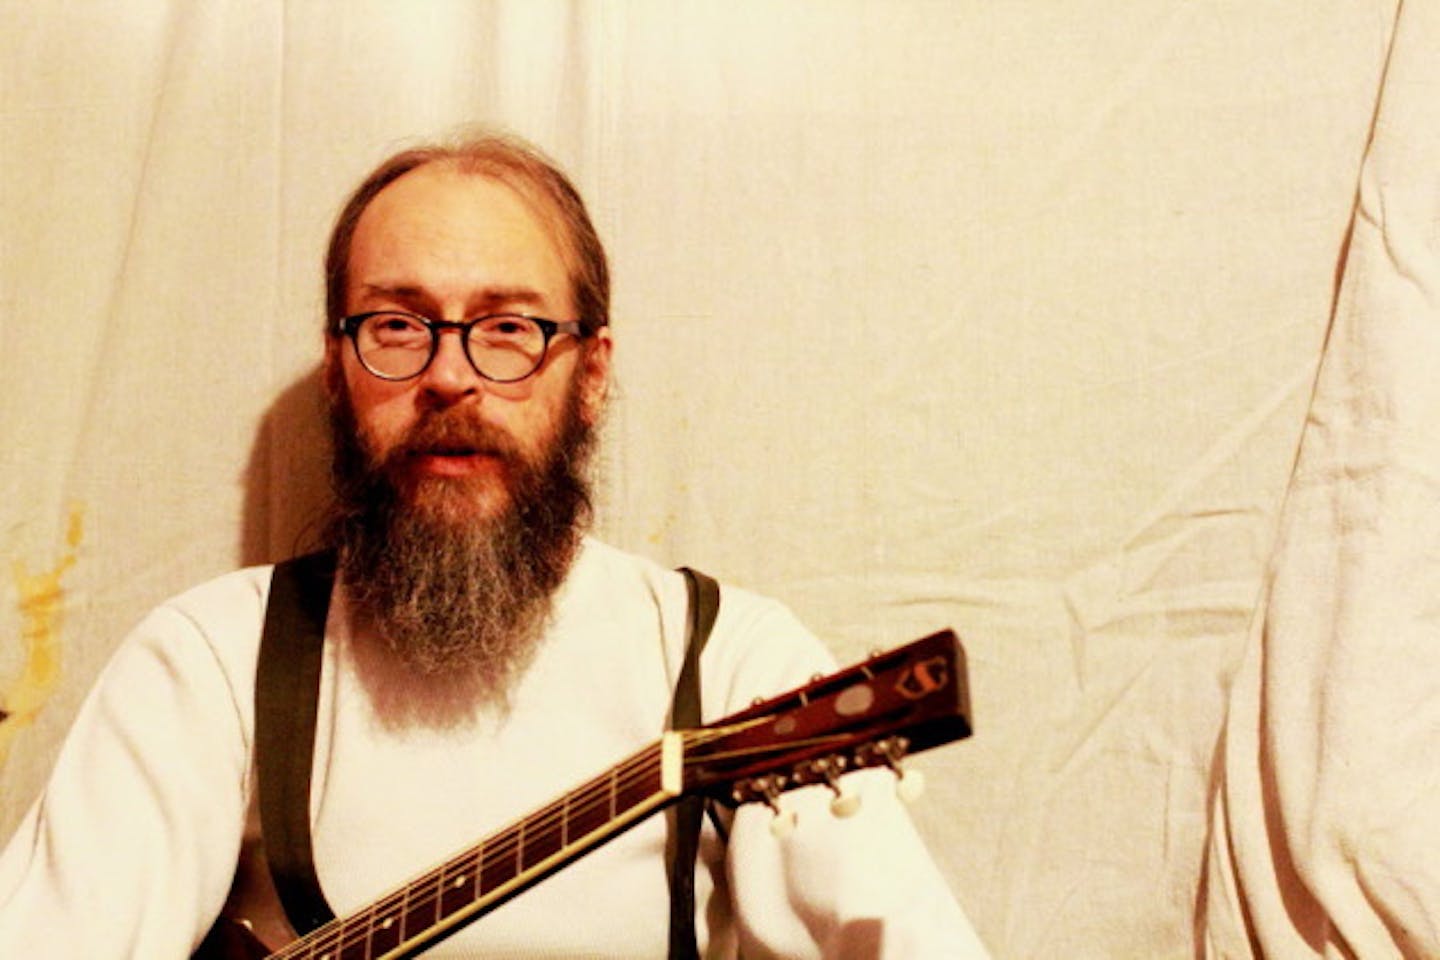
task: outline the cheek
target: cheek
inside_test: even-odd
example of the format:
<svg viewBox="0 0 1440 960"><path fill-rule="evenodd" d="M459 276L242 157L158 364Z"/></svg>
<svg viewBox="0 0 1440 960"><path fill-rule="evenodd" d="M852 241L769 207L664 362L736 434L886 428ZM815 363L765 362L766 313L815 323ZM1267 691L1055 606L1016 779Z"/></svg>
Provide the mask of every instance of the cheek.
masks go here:
<svg viewBox="0 0 1440 960"><path fill-rule="evenodd" d="M351 407L362 443L373 453L384 454L415 420L415 405L411 394L413 390L363 374L359 377L347 376L346 383Z"/></svg>

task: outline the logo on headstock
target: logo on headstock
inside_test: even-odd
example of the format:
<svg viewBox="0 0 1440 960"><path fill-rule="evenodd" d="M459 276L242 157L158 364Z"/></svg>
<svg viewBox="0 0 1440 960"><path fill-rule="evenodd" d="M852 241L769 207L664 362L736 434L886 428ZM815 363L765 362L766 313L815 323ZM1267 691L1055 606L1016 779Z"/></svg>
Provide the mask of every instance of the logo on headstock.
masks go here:
<svg viewBox="0 0 1440 960"><path fill-rule="evenodd" d="M938 656L916 662L904 671L896 682L895 689L904 697L911 700L917 700L941 690L949 684L949 675L944 658Z"/></svg>

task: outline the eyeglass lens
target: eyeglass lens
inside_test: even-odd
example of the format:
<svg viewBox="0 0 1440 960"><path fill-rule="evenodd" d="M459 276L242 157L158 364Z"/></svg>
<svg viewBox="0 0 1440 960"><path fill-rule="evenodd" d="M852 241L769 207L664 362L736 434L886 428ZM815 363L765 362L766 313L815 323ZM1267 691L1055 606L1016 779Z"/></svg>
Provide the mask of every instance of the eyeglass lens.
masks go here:
<svg viewBox="0 0 1440 960"><path fill-rule="evenodd" d="M543 360L547 339L543 329L533 319L517 315L497 315L480 319L470 327L465 348L471 361L483 377L502 382L523 379L535 371ZM400 313L380 313L366 317L355 332L355 344L360 360L373 373L386 379L406 379L420 374L429 363L439 334L416 317Z"/></svg>

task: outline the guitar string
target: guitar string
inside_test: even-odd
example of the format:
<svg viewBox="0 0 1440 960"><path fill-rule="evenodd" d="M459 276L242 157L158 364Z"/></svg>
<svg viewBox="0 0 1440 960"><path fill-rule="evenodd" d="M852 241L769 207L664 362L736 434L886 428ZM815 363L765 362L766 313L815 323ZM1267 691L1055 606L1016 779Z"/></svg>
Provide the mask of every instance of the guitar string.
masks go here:
<svg viewBox="0 0 1440 960"><path fill-rule="evenodd" d="M387 929L399 921L403 938L405 924L416 908L411 902L411 894L422 893L416 904L434 907L436 920L425 925L417 935L423 935L462 907L441 916L447 878L473 878L476 892L468 904L481 900L484 864L497 847L503 861L515 856L516 871L506 882L525 874L523 851L527 829L540 831L541 838L549 839L557 819L562 827L583 814L593 814L602 801L617 815L616 801L623 792L643 783L644 779L663 767L660 743L648 747L600 776L565 794L536 813L501 830L493 847L483 842L454 857L360 911L332 921L271 955L272 960L300 957L302 947L308 957L333 957L339 953L316 954L316 950L344 949L361 944L362 940L349 935L362 933L368 942L378 929ZM773 711L762 717L755 717L724 726L679 731L688 748L706 744L773 719ZM728 759L767 753L766 748L745 748L709 758ZM772 753L778 750L792 750L798 745L812 745L844 737L819 737L768 749ZM383 918L390 924L377 927L375 922L398 904L400 912ZM627 812L645 801L643 795L623 808ZM565 850L564 833L555 854ZM366 943L366 957L372 956L370 943ZM619 817L613 814L608 820L611 824ZM600 797L602 785L608 792Z"/></svg>
<svg viewBox="0 0 1440 960"><path fill-rule="evenodd" d="M481 844L455 857L359 912L340 919L313 933L307 943L311 957L362 945L369 951L373 946L373 934L399 925L395 946L401 944L407 922L427 910L434 919L424 921L421 934L444 919L440 912L446 877L470 877L476 893L465 901L472 904L483 896L482 873L486 861L504 863L517 859L522 831L544 830L539 824L552 819L552 805L534 816L504 829L491 844ZM652 760L628 771L615 779L614 793L622 793L644 782L646 774L658 769ZM600 803L609 806L608 794L585 806L575 806L577 812L593 811ZM598 782L593 781L566 796L595 793ZM523 864L517 864L512 875L505 877L506 882L523 874ZM609 791L610 776L599 779Z"/></svg>
<svg viewBox="0 0 1440 960"><path fill-rule="evenodd" d="M338 947L341 951L371 938L378 930L388 930L399 922L403 936L404 921L416 915L423 908L434 908L435 920L425 926L426 930L445 919L440 910L448 884L462 877L472 878L477 892L465 902L474 903L485 895L480 885L485 862L516 860L516 868L506 882L524 874L523 852L527 835L534 831L544 840L552 840L557 825L573 822L611 805L612 799L641 784L661 767L660 744L653 744L607 773L596 777L529 816L501 830L490 844L479 843L351 915L331 921L289 947L306 946L314 958L316 949ZM733 735L735 728L702 728L681 732L687 746L702 746L717 739ZM725 754L729 757L762 753L765 749L750 749ZM277 960L301 955L284 951L273 954ZM563 843L555 852L565 849Z"/></svg>
<svg viewBox="0 0 1440 960"><path fill-rule="evenodd" d="M540 845L531 838L533 830L541 841L556 843L556 848L544 858L563 852L567 844L555 838L556 828L598 812L596 807L611 806L612 813L602 822L601 827L616 820L612 800L638 785L648 785L647 779L660 768L658 747L642 759L657 761L633 766L624 780L603 775L554 802L524 821L501 833L494 843L475 848L437 867L407 887L404 892L417 895L405 900L402 922L422 910L433 911L433 920L426 923L426 930L483 897L483 864L492 859L506 864L511 873L505 877L505 883L520 877L530 869L524 862L524 851ZM771 745L707 755L708 759L756 756L801 746L823 744L835 737L819 737L790 743L789 747ZM445 881L471 877L476 891L448 912L443 909L445 896L453 889ZM734 730L696 732L684 737L693 747L732 735ZM389 908L376 903L367 914L360 914L367 937L375 931L375 924ZM643 796L625 806L624 810L632 809L644 800ZM599 791L604 786L609 794Z"/></svg>
<svg viewBox="0 0 1440 960"><path fill-rule="evenodd" d="M445 882L472 875L477 884L477 895L466 902L472 903L484 896L478 885L485 860L517 860L519 866L507 881L523 874L523 837L534 830L545 840L559 822L572 822L611 806L613 794L616 798L634 789L661 768L659 744L652 745L620 765L562 796L537 812L503 829L492 843L474 846L394 891L357 913L333 920L273 955L277 959L301 956L291 948L306 947L313 958L316 949L354 947L380 929L390 929L382 923L397 905L402 911L387 918L400 924L424 907L436 907L436 923L443 919L437 909L446 890ZM629 810L644 798L623 808ZM362 938L352 938L350 934L364 934Z"/></svg>
<svg viewBox="0 0 1440 960"><path fill-rule="evenodd" d="M638 786L644 786L663 765L660 745L655 744L631 761L614 769L615 775L602 774L498 834L492 843L467 851L434 869L410 885L410 889L422 887L419 905L428 906L442 899L447 888L446 881L469 875L476 865L492 859L516 862L515 877L525 873L524 851L538 847L541 841L557 843L556 850L545 858L564 850L569 840L562 830L569 825L600 813L603 827L642 801L642 797L612 814L606 810L614 807L614 799L623 796ZM704 731L682 731L682 737L690 744L701 744L727 734ZM558 842L556 838L557 827L562 831Z"/></svg>
<svg viewBox="0 0 1440 960"><path fill-rule="evenodd" d="M390 914L391 926L399 922L403 936L404 921L415 915L422 907L438 905L438 896L411 897L418 891L428 890L444 879L453 868L459 877L461 868L468 877L472 868L498 853L505 853L503 842L513 833L518 836L525 823L539 820L555 803L534 816L506 827L492 845L481 844L462 853L354 914L334 920L290 947L297 948L303 946L310 951L309 956L317 956L315 952L337 947L342 950L366 942L378 930L390 928L383 923L383 914ZM615 769L634 768L636 759L640 761L638 770L632 769L614 779L628 788L642 781L651 757L642 755L627 762ZM592 791L599 783L610 784L611 776L603 776L594 779L566 796ZM275 957L300 955L297 951L280 953ZM399 913L391 913L399 905Z"/></svg>

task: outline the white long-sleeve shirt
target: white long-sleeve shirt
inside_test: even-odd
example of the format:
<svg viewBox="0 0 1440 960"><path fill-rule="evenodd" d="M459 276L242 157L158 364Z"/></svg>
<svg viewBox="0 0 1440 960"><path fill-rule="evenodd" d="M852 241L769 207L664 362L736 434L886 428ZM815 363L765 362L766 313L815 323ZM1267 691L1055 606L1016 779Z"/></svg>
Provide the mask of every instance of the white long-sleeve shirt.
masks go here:
<svg viewBox="0 0 1440 960"><path fill-rule="evenodd" d="M156 608L123 643L84 705L43 793L0 858L0 957L186 958L226 902L247 827L254 824L254 679L270 568L251 568L213 580ZM327 631L314 756L311 812L317 872L329 903L343 916L655 741L663 731L685 643L686 594L679 574L588 539L557 599L551 623L506 712L451 709L422 695L410 700L379 679L349 635L343 595L337 590ZM784 796L800 820L791 835L776 838L764 806L740 807L723 844L707 825L702 837L696 890L699 940L705 957L977 958L985 953L898 803L888 774L858 774L847 781L864 796L860 814L844 821L828 814L829 791L812 786ZM665 957L668 923L664 818L657 815L432 948L434 957ZM828 653L781 605L728 586L702 662L702 710L709 721L832 669Z"/></svg>

